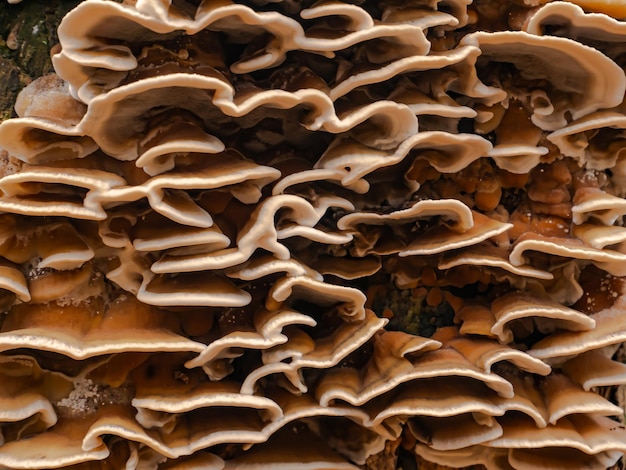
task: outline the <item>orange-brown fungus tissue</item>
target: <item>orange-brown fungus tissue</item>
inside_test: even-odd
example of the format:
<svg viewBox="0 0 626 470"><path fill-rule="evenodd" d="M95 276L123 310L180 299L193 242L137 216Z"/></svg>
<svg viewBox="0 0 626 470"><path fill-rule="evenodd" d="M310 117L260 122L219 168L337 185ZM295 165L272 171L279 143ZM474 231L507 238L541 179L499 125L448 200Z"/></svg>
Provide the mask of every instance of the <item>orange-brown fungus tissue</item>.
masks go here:
<svg viewBox="0 0 626 470"><path fill-rule="evenodd" d="M597 390L626 385L626 366L613 355L626 338L626 93L626 12L619 1L477 0L336 1L246 0L85 0L61 21L53 63L56 73L36 80L22 91L15 106L18 117L0 125L0 470L68 468L145 470L370 469L452 468L500 470L615 469L626 450L624 410Z"/></svg>

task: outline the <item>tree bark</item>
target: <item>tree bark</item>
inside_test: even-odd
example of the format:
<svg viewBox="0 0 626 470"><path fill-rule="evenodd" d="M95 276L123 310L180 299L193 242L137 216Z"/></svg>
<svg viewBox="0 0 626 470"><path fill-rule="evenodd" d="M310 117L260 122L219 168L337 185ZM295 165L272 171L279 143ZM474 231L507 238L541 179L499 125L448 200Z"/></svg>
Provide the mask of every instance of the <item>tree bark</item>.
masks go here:
<svg viewBox="0 0 626 470"><path fill-rule="evenodd" d="M82 0L25 0L19 4L12 5L0 0L0 122L11 117L15 117L14 104L19 91L33 80L54 71L50 58L58 45L57 28L63 16ZM367 465L367 469L390 469L400 464L396 450L399 443L391 443L395 446L371 458ZM603 394L626 410L626 386L606 388ZM419 459L415 468L422 470L437 470L443 467ZM626 349L623 344L615 357L626 363ZM612 469L623 469L623 464L619 463ZM389 286L389 290L393 292L394 286ZM470 467L466 470L474 469L479 467Z"/></svg>
<svg viewBox="0 0 626 470"><path fill-rule="evenodd" d="M15 115L13 105L20 90L34 79L53 71L49 52L59 43L56 31L61 19L65 13L78 4L81 0L26 0L22 3L13 5L6 3L6 0L0 0L0 121Z"/></svg>

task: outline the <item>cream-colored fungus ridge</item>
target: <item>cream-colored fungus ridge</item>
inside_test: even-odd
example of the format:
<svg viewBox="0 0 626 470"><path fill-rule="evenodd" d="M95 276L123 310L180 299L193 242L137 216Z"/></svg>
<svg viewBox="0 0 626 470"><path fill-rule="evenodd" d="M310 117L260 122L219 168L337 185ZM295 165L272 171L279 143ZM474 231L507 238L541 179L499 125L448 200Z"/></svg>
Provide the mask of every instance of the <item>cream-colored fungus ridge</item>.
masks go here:
<svg viewBox="0 0 626 470"><path fill-rule="evenodd" d="M597 388L626 384L626 366L611 357L626 337L626 192L624 39L626 28L619 5L609 1L333 1L85 0L65 17L59 28L60 50L53 58L56 74L41 78L22 91L15 106L19 117L0 123L3 173L0 177L0 382L0 458L0 469L109 469L166 470L339 469L378 468L375 459L393 449L388 469L418 458L456 469L479 464L490 470L611 468L626 452L626 430L619 420L624 411L599 393Z"/></svg>

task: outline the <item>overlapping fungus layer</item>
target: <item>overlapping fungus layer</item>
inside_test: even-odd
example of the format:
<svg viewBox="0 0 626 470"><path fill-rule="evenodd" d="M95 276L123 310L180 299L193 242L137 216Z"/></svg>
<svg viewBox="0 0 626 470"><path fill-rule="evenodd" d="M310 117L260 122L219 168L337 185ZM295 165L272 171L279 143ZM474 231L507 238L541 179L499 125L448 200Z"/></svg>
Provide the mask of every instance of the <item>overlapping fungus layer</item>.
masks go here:
<svg viewBox="0 0 626 470"><path fill-rule="evenodd" d="M0 184L0 301L3 311L0 333L0 467L10 469L356 469L390 446L406 461L411 454L456 469L480 463L490 469L596 469L610 467L626 452L626 429L614 418L624 411L597 393L597 388L626 383L626 366L610 359L617 345L626 339L626 153L625 79L626 23L566 2L374 1L299 1L87 0L66 16L59 30L62 51L52 58L58 75L41 78L22 92L15 107L20 117L0 125L0 146L5 149ZM611 2L595 2L611 14Z"/></svg>

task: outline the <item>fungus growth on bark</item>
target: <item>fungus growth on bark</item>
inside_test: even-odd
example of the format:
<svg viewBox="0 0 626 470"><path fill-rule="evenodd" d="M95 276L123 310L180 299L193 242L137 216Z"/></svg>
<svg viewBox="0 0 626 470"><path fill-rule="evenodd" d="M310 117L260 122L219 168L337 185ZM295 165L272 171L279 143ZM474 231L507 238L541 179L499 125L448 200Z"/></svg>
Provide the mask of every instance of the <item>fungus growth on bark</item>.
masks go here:
<svg viewBox="0 0 626 470"><path fill-rule="evenodd" d="M0 468L248 469L271 468L357 469L393 443L404 460L416 456L454 468L479 464L491 469L608 468L626 452L626 430L616 418L623 410L597 393L595 387L626 384L626 367L610 357L626 336L626 229L624 225L626 182L623 49L626 24L611 16L611 2L473 2L465 1L342 2L142 0L86 0L66 16L59 29L60 52L52 58L57 74L39 79L22 92L15 107L19 117L0 124L3 170L0 180L0 375L9 388L0 390Z"/></svg>

